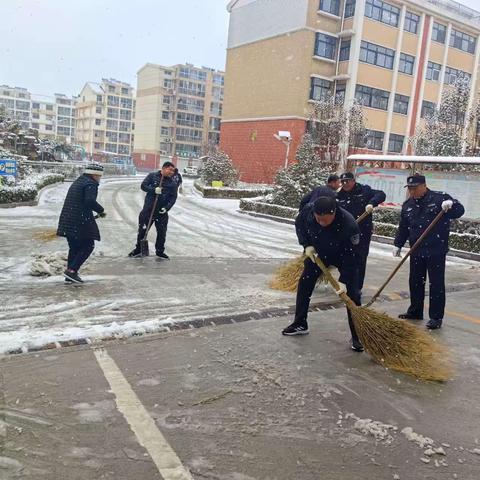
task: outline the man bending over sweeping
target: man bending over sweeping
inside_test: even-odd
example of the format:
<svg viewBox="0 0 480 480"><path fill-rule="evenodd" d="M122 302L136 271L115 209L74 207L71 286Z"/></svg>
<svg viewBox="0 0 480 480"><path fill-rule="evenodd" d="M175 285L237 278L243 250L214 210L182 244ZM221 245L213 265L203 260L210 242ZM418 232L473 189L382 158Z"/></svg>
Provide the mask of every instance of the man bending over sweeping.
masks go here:
<svg viewBox="0 0 480 480"><path fill-rule="evenodd" d="M149 173L142 183L141 188L146 194L143 208L139 215L139 224L138 228L137 241L134 249L129 253L128 257L136 257L141 256L141 242L144 238L151 213L155 203L155 197L158 196L157 202L153 214L153 219L157 232L157 236L155 244L156 255L161 258L166 259L170 259L165 252L165 245L168 222L168 211L172 208L176 201L177 197L178 184L173 177L175 173L175 166L172 162L166 161L162 166L161 170Z"/></svg>
<svg viewBox="0 0 480 480"><path fill-rule="evenodd" d="M299 213L295 221L296 231L299 243L304 247L304 252L307 257L304 262L304 269L298 283L294 321L282 331L283 336L304 335L309 333L307 319L310 300L315 286L322 272L315 262L315 254L328 266L336 266L340 273L340 289L337 294L346 293L356 305L361 305L361 295L358 284L359 280L358 262L358 248L360 240L360 229L352 215L337 205L334 192L326 187L324 189L313 203L308 203ZM352 338L351 347L354 351L363 352L363 347L358 337L349 311L347 310L348 320Z"/></svg>

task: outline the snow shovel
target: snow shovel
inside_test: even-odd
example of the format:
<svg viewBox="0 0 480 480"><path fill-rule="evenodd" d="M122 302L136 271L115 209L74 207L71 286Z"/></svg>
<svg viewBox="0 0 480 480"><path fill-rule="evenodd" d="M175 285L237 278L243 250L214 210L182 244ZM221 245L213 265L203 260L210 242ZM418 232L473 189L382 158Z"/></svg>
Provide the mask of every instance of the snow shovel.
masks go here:
<svg viewBox="0 0 480 480"><path fill-rule="evenodd" d="M370 307L377 299L381 293L385 288L401 267L410 256L420 245L425 238L445 214L445 211L442 209L437 215L431 223L417 240L401 260L393 271L384 283L373 296L369 302L364 307Z"/></svg>

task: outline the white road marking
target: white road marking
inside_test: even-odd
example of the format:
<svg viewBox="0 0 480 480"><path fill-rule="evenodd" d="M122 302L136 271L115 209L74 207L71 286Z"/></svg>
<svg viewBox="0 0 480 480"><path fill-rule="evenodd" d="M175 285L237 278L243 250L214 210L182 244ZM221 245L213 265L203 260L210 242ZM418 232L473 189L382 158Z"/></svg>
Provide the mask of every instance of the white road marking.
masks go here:
<svg viewBox="0 0 480 480"><path fill-rule="evenodd" d="M157 427L154 421L147 411L114 361L104 349L96 349L94 354L116 398L117 408L123 415L135 434L139 442L147 451L158 469L164 480L193 480L192 476L186 467L184 467L175 452Z"/></svg>

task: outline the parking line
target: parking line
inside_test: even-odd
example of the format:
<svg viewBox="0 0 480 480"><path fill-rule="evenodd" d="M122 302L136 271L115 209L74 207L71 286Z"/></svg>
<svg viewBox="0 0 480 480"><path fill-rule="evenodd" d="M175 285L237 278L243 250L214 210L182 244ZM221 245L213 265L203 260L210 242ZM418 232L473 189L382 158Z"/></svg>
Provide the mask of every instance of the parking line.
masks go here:
<svg viewBox="0 0 480 480"><path fill-rule="evenodd" d="M472 323L476 324L480 324L480 318L478 318L463 314L459 313L449 310L445 310L445 311L448 315L453 316Z"/></svg>
<svg viewBox="0 0 480 480"><path fill-rule="evenodd" d="M117 408L123 415L135 434L140 444L146 449L164 480L194 480L191 474L182 464L175 452L164 437L120 370L115 362L104 349L95 349L94 353L98 363L102 370L116 399Z"/></svg>

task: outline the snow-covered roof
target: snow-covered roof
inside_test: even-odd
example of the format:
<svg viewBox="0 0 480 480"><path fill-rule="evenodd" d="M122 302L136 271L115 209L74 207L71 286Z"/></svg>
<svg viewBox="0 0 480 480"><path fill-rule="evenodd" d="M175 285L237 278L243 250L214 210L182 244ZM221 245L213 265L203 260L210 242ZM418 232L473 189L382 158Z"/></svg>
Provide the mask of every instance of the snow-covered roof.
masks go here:
<svg viewBox="0 0 480 480"><path fill-rule="evenodd" d="M420 164L425 163L448 164L463 164L480 165L480 157L474 157L432 156L399 155L378 155L358 154L348 155L348 160L359 162L375 162L382 161L397 162L418 163Z"/></svg>

